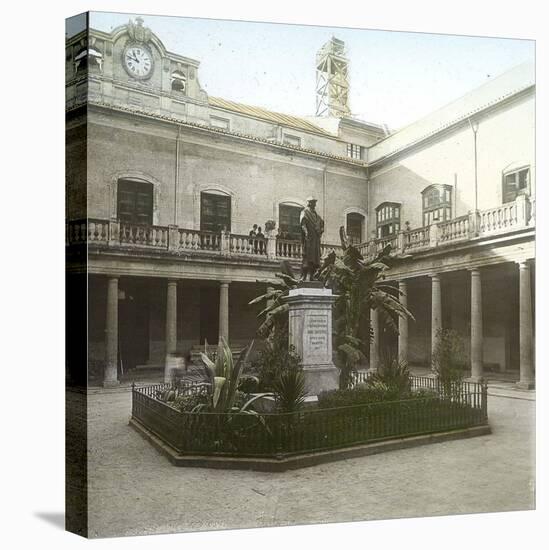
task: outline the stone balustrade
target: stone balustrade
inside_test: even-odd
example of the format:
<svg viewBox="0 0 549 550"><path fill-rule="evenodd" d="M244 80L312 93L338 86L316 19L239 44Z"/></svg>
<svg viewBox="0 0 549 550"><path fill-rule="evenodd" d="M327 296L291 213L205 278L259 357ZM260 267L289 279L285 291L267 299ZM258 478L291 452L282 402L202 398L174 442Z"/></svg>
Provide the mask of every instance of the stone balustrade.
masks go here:
<svg viewBox="0 0 549 550"><path fill-rule="evenodd" d="M216 233L207 231L186 229L175 226L144 225L123 223L116 220L105 220L90 218L86 220L75 220L68 223L66 229L66 245L119 246L125 248L136 247L167 251L180 254L189 253L211 253L271 260L300 260L302 256L302 243L298 240L278 239L273 231L264 238L253 237L226 232ZM535 201L521 194L515 201L490 209L479 211L428 226L400 231L396 234L357 245L364 257L372 258L389 244L395 254L411 254L435 248L535 226ZM322 257L326 257L331 252L341 253L341 245L321 244Z"/></svg>
<svg viewBox="0 0 549 550"><path fill-rule="evenodd" d="M440 243L453 242L469 239L469 215L458 217L438 224L438 238Z"/></svg>
<svg viewBox="0 0 549 550"><path fill-rule="evenodd" d="M300 241L291 240L277 239L276 246L276 253L277 257L287 259L300 259L302 256L302 245Z"/></svg>

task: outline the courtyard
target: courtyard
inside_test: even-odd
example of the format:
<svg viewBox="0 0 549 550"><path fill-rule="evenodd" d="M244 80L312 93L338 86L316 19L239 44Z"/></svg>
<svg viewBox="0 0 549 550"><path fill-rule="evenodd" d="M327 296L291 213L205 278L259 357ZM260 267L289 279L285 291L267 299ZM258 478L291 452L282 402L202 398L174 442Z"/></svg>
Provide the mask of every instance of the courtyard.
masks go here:
<svg viewBox="0 0 549 550"><path fill-rule="evenodd" d="M131 406L131 392L125 388L89 392L89 537L101 537L334 522L355 521L468 513L497 512L533 509L535 478L535 402L533 392L514 390L511 385L492 383L489 390L488 412L493 434L476 438L441 443L336 462L283 473L272 473L175 467L128 425Z"/></svg>

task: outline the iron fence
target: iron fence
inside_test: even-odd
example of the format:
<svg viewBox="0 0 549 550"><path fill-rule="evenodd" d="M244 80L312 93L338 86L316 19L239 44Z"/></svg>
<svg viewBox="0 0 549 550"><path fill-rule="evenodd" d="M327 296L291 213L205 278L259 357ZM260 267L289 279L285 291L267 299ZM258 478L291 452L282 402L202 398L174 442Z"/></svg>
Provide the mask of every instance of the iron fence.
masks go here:
<svg viewBox="0 0 549 550"><path fill-rule="evenodd" d="M183 412L161 399L163 393L171 387L165 384L140 388L134 387L132 391L132 417L180 453L254 457L281 457L304 453L345 447L379 440L448 431L487 424L487 394L485 385L465 382L446 389L428 377L412 377L412 388L430 390L421 396L399 401L371 403L327 409L307 409L293 413L233 413ZM210 391L205 387L199 391Z"/></svg>

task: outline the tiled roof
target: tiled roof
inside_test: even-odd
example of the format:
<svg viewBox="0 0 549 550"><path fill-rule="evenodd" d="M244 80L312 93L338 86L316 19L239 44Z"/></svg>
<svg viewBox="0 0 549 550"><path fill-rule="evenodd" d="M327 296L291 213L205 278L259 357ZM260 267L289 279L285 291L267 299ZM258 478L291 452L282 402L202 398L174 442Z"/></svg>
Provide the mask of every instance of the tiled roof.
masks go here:
<svg viewBox="0 0 549 550"><path fill-rule="evenodd" d="M535 69L533 63L526 62L486 82L477 88L417 121L393 133L386 138L373 145L369 150L369 160L370 164L389 156L400 152L436 134L472 117L485 109L492 107L532 87L535 83Z"/></svg>
<svg viewBox="0 0 549 550"><path fill-rule="evenodd" d="M309 121L299 117L271 111L260 107L252 106L231 101L220 98L209 96L209 102L210 106L234 112L240 114L264 120L278 124L326 136L333 139L335 136Z"/></svg>

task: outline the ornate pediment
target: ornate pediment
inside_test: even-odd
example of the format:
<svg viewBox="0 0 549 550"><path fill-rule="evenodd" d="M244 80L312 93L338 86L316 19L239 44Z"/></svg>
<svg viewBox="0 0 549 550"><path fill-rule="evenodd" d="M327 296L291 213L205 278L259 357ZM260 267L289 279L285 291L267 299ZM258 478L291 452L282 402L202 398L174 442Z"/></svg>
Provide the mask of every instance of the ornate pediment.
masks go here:
<svg viewBox="0 0 549 550"><path fill-rule="evenodd" d="M147 44L151 38L151 32L148 28L143 26L144 20L140 17L135 18L135 22L130 19L127 27L129 35L132 41L139 43Z"/></svg>

